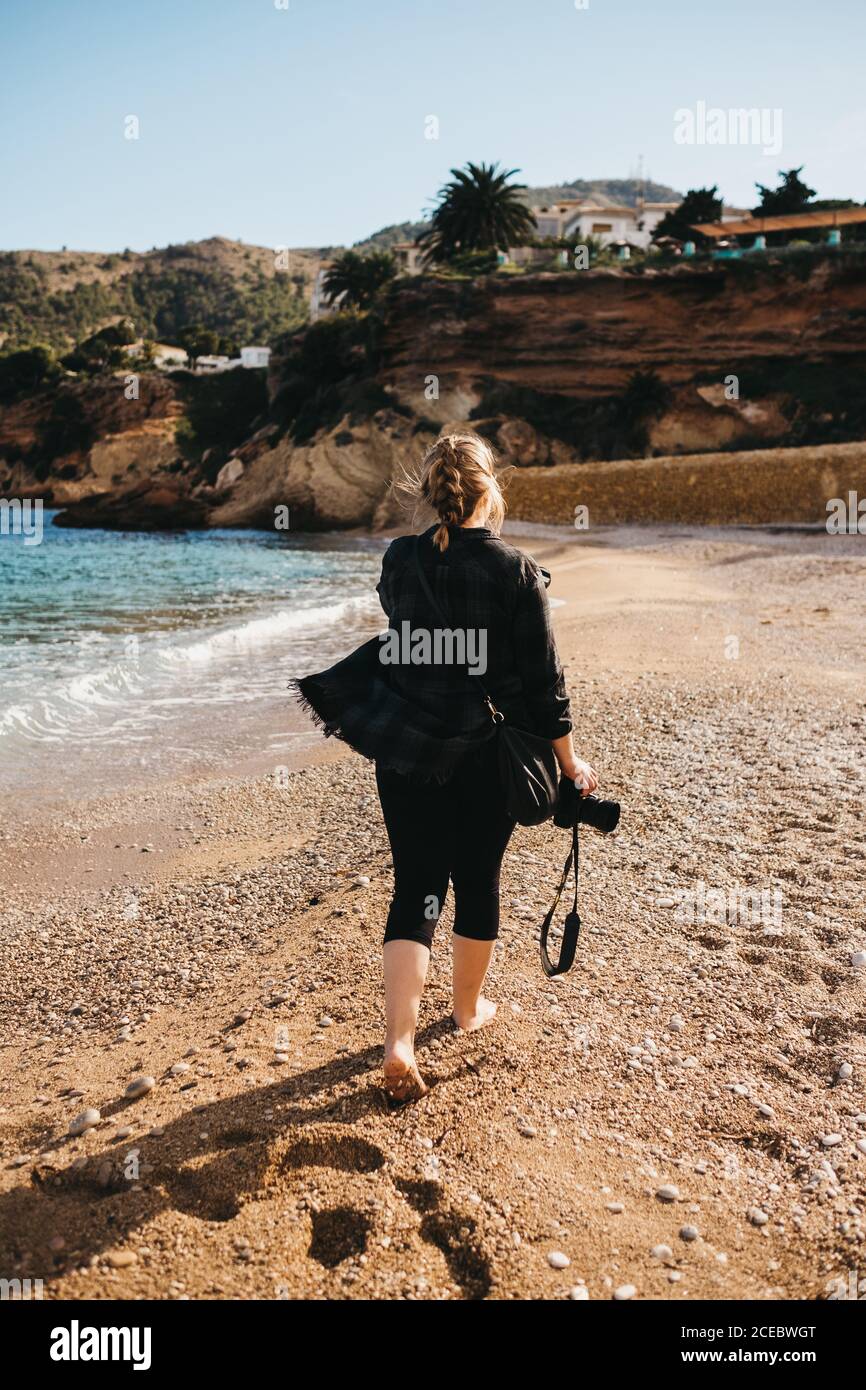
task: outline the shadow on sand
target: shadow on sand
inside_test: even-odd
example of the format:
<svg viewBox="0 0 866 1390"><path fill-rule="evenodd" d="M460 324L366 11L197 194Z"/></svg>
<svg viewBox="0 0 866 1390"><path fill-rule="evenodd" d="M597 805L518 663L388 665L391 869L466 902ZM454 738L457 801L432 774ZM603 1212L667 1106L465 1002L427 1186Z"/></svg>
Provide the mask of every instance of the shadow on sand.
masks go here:
<svg viewBox="0 0 866 1390"><path fill-rule="evenodd" d="M365 1117L389 1115L383 1091L373 1081L335 1099L335 1089L381 1061L381 1047L375 1046L330 1061L269 1085L196 1107L165 1126L161 1136L112 1141L102 1149L64 1165L56 1160L35 1165L29 1182L0 1195L0 1269L10 1277L40 1278L60 1298L66 1273L119 1248L162 1213L170 1209L208 1223L231 1223L249 1203L290 1192L312 1169L330 1169L340 1173L340 1205L307 1209L294 1234L306 1248L291 1240L281 1253L332 1269L364 1252L373 1233L369 1183L390 1185L395 1199L410 1209L411 1223L424 1241L438 1248L464 1298L482 1299L490 1289L490 1269L475 1237L477 1222L469 1212L452 1208L439 1181L397 1176L387 1151L357 1132ZM418 1034L419 1047L450 1031L450 1025L440 1020ZM115 1116L138 1102L123 1099L103 1107L103 1117ZM448 1084L449 1076L431 1077L436 1085ZM263 1112L280 1106L272 1119Z"/></svg>

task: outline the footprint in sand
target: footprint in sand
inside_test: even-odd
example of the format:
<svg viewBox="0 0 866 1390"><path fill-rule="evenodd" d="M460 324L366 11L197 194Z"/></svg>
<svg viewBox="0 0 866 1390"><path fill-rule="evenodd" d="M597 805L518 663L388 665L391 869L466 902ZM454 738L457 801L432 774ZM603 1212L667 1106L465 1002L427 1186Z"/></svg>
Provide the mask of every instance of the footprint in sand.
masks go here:
<svg viewBox="0 0 866 1390"><path fill-rule="evenodd" d="M269 1141L251 1131L234 1129L211 1134L208 1152L180 1164L156 1162L149 1176L152 1194L162 1193L162 1202L148 1203L145 1218L157 1215L160 1204L205 1222L231 1223L249 1203L297 1193L305 1198L319 1171L324 1192L302 1206L309 1238L306 1255L325 1269L336 1270L344 1261L367 1255L365 1268L375 1272L376 1255L385 1256L377 1223L383 1209L388 1208L404 1232L415 1231L421 1242L434 1247L445 1260L451 1277L465 1299L484 1299L491 1287L490 1265L479 1244L475 1217L450 1203L437 1181L415 1181L392 1175L386 1154L375 1144L335 1126L318 1125ZM103 1161L54 1178L56 1186L43 1188L46 1195L75 1194L88 1200L119 1194L125 1185L119 1173L105 1171L114 1166Z"/></svg>

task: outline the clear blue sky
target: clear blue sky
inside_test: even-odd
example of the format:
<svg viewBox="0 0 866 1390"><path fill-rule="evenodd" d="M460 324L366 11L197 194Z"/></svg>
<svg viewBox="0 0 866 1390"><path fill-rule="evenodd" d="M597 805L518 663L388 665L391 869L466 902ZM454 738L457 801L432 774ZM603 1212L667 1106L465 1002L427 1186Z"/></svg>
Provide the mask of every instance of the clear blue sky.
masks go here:
<svg viewBox="0 0 866 1390"><path fill-rule="evenodd" d="M752 205L755 180L776 183L776 169L801 164L819 195L866 199L866 2L857 0L595 0L580 12L572 0L289 0L287 11L266 0L0 0L0 200L0 248L140 249L219 234L271 246L349 244L384 225L420 215L454 164L491 159L521 168L528 183L630 175L642 153L648 175L679 188L717 182L728 203ZM782 108L784 144L778 157L749 146L679 146L673 139L674 111L702 101L711 106ZM424 120L437 115L441 138L424 139ZM124 139L124 117L140 121L139 140Z"/></svg>

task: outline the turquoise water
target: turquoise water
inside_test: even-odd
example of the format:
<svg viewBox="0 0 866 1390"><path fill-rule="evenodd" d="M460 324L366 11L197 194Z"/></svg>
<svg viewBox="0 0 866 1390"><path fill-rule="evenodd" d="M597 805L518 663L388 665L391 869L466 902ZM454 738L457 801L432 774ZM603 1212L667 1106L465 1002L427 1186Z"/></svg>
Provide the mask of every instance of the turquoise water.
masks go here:
<svg viewBox="0 0 866 1390"><path fill-rule="evenodd" d="M56 529L46 511L41 544L26 545L22 536L0 534L0 784L15 793L78 795L253 758L264 764L314 735L288 698L285 685L292 676L325 665L384 623L375 592L384 540L232 530L163 535Z"/></svg>

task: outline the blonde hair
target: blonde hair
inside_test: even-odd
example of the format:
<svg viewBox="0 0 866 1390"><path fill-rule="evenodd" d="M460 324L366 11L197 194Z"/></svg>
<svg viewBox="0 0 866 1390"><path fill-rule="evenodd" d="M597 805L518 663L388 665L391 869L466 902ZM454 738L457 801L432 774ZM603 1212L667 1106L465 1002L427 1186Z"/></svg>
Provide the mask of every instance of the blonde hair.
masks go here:
<svg viewBox="0 0 866 1390"><path fill-rule="evenodd" d="M416 504L425 503L436 513L440 523L433 537L434 543L442 553L447 550L449 543L449 526L462 524L471 517L482 500L489 500L487 524L498 535L505 517L506 505L495 471L495 454L490 444L479 435L468 433L446 433L427 452L416 474L408 473L397 484L398 490Z"/></svg>

